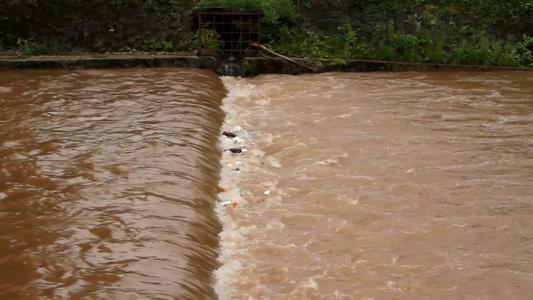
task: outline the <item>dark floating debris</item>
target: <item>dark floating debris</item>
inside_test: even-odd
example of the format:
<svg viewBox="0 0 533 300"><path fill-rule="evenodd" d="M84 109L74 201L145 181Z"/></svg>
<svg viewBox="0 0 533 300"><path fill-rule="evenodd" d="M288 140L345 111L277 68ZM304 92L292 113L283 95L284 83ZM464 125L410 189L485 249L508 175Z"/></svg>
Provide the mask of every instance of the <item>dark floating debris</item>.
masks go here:
<svg viewBox="0 0 533 300"><path fill-rule="evenodd" d="M237 136L237 135L231 132L226 131L225 130L222 134L227 137L233 138Z"/></svg>
<svg viewBox="0 0 533 300"><path fill-rule="evenodd" d="M227 149L224 151L228 150L233 153L240 153L244 150L243 149L237 148L230 148L228 149Z"/></svg>

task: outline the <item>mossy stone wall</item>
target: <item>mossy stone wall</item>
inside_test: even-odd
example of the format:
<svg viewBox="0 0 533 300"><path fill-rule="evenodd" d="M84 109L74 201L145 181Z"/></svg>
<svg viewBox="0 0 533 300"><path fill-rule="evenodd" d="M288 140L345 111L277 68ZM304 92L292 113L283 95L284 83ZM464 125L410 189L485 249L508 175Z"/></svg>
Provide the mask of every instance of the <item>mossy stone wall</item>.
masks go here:
<svg viewBox="0 0 533 300"><path fill-rule="evenodd" d="M195 1L191 0L1 0L0 5L0 44L5 48L15 48L19 39L26 40L38 44L59 45L63 48L61 52L78 49L98 51L117 50L121 47L128 46L134 49L141 49L164 42L177 46L190 31L190 11Z"/></svg>

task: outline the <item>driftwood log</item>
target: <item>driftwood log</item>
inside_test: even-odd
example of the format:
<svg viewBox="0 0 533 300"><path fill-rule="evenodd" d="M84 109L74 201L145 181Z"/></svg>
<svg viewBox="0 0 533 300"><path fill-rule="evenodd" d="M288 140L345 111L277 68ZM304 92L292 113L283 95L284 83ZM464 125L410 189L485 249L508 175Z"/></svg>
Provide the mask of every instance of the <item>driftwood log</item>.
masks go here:
<svg viewBox="0 0 533 300"><path fill-rule="evenodd" d="M310 70L314 72L317 72L317 70L313 68L306 65L300 63L290 58L276 52L270 49L263 45L253 42L249 44L252 46L258 47L262 49L275 56L279 57L292 63L299 66Z"/></svg>

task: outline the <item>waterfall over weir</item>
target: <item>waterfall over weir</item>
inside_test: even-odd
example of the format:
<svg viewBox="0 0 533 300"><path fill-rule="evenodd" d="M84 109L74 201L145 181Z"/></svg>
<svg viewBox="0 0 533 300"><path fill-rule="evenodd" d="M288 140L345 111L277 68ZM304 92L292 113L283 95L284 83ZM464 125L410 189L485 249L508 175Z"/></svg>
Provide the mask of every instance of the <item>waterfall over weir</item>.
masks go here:
<svg viewBox="0 0 533 300"><path fill-rule="evenodd" d="M219 169L220 152L216 145L224 115L219 105L226 92L220 77L205 70L157 68L151 69L4 72L0 78L0 120L10 120L9 127L0 122L0 255L0 299L214 299L218 299L213 287L212 274L217 265L218 235L221 229L214 210Z"/></svg>
<svg viewBox="0 0 533 300"><path fill-rule="evenodd" d="M231 56L231 57L221 62L222 75L224 76L237 77L245 77L245 74L244 69L241 63L241 61L233 56Z"/></svg>

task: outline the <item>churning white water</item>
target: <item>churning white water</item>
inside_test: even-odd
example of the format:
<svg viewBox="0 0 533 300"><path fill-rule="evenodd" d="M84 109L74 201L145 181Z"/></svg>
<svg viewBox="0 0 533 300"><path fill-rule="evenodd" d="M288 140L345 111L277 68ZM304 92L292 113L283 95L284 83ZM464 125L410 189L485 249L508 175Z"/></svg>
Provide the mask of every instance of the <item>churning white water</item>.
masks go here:
<svg viewBox="0 0 533 300"><path fill-rule="evenodd" d="M220 137L221 148L247 149L241 153L223 152L219 200L216 210L223 227L215 290L222 299L532 299L533 273L533 74L516 72L488 73L443 73L396 73L328 74L293 76L268 75L251 79L222 78L229 92L222 106L227 115L222 130L234 132L239 139Z"/></svg>

